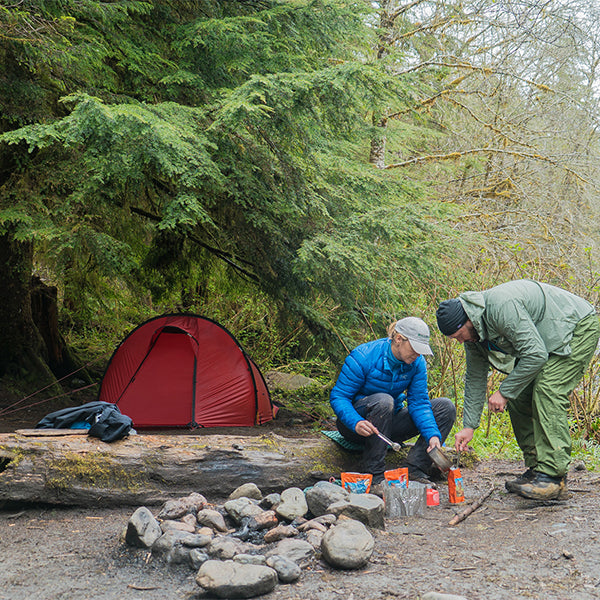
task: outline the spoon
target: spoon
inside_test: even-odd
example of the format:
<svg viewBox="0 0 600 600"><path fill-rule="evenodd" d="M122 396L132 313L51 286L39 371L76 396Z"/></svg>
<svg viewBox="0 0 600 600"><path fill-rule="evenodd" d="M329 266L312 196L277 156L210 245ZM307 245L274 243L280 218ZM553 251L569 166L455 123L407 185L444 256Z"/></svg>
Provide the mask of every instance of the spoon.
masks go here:
<svg viewBox="0 0 600 600"><path fill-rule="evenodd" d="M393 451L399 451L401 448L401 444L394 442L388 438L384 435L378 432L376 435L385 442L391 447Z"/></svg>

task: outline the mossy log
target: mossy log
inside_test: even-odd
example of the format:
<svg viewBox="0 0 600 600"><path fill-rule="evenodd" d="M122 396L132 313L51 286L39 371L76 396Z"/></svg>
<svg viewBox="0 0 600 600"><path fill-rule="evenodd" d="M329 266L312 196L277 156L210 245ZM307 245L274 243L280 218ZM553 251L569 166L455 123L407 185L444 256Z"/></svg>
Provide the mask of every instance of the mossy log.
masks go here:
<svg viewBox="0 0 600 600"><path fill-rule="evenodd" d="M62 430L21 430L20 432L0 434L0 507L17 503L46 503L58 505L97 506L134 506L159 504L170 498L177 498L197 491L210 499L224 498L242 483L254 482L265 494L293 486L303 488L323 479L339 478L341 471L357 471L359 454L346 451L325 436L310 438L288 438L272 433L254 436L218 435L209 434L163 435L138 434L109 444L92 437ZM390 467L397 466L404 452L390 453Z"/></svg>

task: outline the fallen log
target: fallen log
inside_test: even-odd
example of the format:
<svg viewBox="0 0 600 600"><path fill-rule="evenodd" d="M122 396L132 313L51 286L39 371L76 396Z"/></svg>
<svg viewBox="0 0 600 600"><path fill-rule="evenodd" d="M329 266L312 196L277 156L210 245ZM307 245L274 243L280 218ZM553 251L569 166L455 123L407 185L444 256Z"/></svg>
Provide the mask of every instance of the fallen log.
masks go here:
<svg viewBox="0 0 600 600"><path fill-rule="evenodd" d="M171 434L163 435L137 434L109 444L78 432L48 435L48 430L33 436L31 429L20 432L0 434L0 508L11 503L44 503L60 505L97 506L134 506L159 504L170 498L185 496L194 491L213 499L225 498L242 483L254 482L264 493L278 492L288 487L306 487L322 479L339 478L342 471L356 470L359 454L348 452L324 436L309 438L288 438L272 433L251 436L217 435L202 430L199 434ZM404 453L389 453L390 469L398 465Z"/></svg>
<svg viewBox="0 0 600 600"><path fill-rule="evenodd" d="M491 495L495 488L491 487L484 495L480 497L469 506L460 513L456 514L448 523L451 527L463 521L483 504L487 498Z"/></svg>

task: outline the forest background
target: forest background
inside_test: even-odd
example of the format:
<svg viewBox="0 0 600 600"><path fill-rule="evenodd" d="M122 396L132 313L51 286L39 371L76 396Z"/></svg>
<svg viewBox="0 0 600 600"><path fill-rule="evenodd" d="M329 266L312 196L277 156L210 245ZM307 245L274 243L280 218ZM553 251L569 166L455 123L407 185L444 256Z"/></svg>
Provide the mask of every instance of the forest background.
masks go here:
<svg viewBox="0 0 600 600"><path fill-rule="evenodd" d="M451 396L461 411L464 362L462 348L439 335L434 315L438 302L469 289L483 289L511 279L533 278L563 287L599 305L598 229L599 195L600 6L587 0L390 0L378 2L334 0L0 0L0 371L2 394L19 400L43 388L42 398L79 403L71 389L96 385L118 341L145 319L165 312L190 311L215 319L233 333L261 369L305 374L318 382L303 392L276 399L310 415L318 423L329 415L328 393L347 352L360 343L384 335L389 321L412 314L430 323L435 354L430 361L430 394ZM596 357L572 400L572 425L577 450L600 466L600 360ZM515 453L506 416L488 415L474 442L481 451Z"/></svg>

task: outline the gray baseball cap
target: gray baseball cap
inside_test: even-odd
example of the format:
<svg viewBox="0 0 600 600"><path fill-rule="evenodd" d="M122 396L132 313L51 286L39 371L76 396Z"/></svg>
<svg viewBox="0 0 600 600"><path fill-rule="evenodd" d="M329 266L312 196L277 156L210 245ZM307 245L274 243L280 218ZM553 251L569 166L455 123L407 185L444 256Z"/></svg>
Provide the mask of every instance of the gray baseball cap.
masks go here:
<svg viewBox="0 0 600 600"><path fill-rule="evenodd" d="M397 321L394 327L395 331L408 339L414 351L421 355L434 355L429 345L430 331L426 323L418 317L407 317Z"/></svg>

